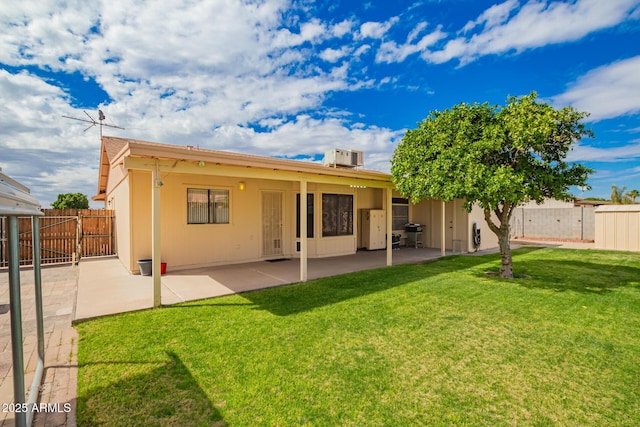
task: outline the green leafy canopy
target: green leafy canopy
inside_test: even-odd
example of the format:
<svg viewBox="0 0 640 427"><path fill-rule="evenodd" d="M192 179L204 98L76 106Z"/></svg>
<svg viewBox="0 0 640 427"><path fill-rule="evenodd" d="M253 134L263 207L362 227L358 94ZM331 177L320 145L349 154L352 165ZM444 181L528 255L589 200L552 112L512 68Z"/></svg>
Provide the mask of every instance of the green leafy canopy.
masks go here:
<svg viewBox="0 0 640 427"><path fill-rule="evenodd" d="M570 186L584 186L592 170L580 164L570 164L564 161L574 142L593 133L580 122L589 114L577 111L570 107L555 109L546 103L536 102L537 94L533 92L523 97L509 97L503 108L486 103L460 104L443 111L434 111L415 129L408 131L394 153L392 160L392 177L400 193L416 202L421 199L433 198L448 201L457 198L465 200L467 210L476 202L485 210L494 211L532 200L542 202L544 198L569 199Z"/></svg>
<svg viewBox="0 0 640 427"><path fill-rule="evenodd" d="M52 208L57 209L89 209L89 204L87 196L81 193L66 193L64 194L58 194L57 199L51 204Z"/></svg>

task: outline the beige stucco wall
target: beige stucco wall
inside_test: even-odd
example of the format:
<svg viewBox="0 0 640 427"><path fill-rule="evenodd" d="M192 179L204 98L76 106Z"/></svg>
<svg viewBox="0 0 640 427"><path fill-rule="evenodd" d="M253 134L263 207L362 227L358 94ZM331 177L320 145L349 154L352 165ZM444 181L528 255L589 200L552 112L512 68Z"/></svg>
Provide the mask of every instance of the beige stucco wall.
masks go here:
<svg viewBox="0 0 640 427"><path fill-rule="evenodd" d="M410 204L410 221L413 223L420 223L423 227L423 246L431 248L441 248L442 226L442 201L429 199L423 200L414 205ZM460 252L467 252L467 242L471 231L467 232L468 215L462 206L463 202L460 200L455 200L445 203L445 249Z"/></svg>
<svg viewBox="0 0 640 427"><path fill-rule="evenodd" d="M478 205L474 205L471 211L468 215L468 224L467 228L468 236L468 251L475 251L471 235L473 222L477 222L481 228L481 244L478 250L492 249L498 247L498 237L490 230L484 217L484 211ZM498 223L496 215L492 213L492 217L495 223Z"/></svg>
<svg viewBox="0 0 640 427"><path fill-rule="evenodd" d="M130 178L124 176L117 172L115 175L110 175L108 185L109 191L107 192L105 208L116 210L115 221L115 236L117 252L117 256L126 268L131 271L132 267L131 262L131 240L130 227L131 215Z"/></svg>
<svg viewBox="0 0 640 427"><path fill-rule="evenodd" d="M468 220L469 215L463 207L463 201L458 199L452 201L451 206L452 213L451 214L452 219L448 222L451 229L452 239L452 250L457 253L465 252L469 252L469 247L471 232L470 224Z"/></svg>
<svg viewBox="0 0 640 427"><path fill-rule="evenodd" d="M296 196L299 192L299 183L284 181L230 178L224 177L161 173L161 179L164 184L161 189L161 244L162 261L167 262L169 270L248 262L264 259L262 252L262 194L266 191L282 192L282 237L283 257L298 257L295 232ZM355 189L348 186L308 183L307 191L314 195L315 206L314 219L314 237L308 240L308 257L321 257L353 254L358 249L358 210L364 208L378 208L383 206L383 190L372 188ZM129 247L120 247L119 255L124 265L133 273L138 272L137 259L151 258L151 173L132 169L128 179L124 180L110 196L114 198L118 227L118 241L131 243ZM187 188L228 189L230 199L230 224L187 224ZM322 237L322 193L352 194L354 198L354 235L348 236ZM245 183L245 188L242 192L238 186L241 181Z"/></svg>
<svg viewBox="0 0 640 427"><path fill-rule="evenodd" d="M109 172L108 180L107 181L106 194L112 193L115 189L115 188L120 186L123 180L127 179L127 170L121 165L117 165L111 168Z"/></svg>
<svg viewBox="0 0 640 427"><path fill-rule="evenodd" d="M640 251L640 206L636 205L622 205L618 206L602 206L597 208L595 212L595 247L601 249L631 251Z"/></svg>
<svg viewBox="0 0 640 427"><path fill-rule="evenodd" d="M299 182L193 175L163 172L160 177L164 184L161 189L161 245L162 261L168 263L168 270L173 270L265 260L262 251L263 226L262 209L262 196L264 192L280 192L282 196L282 256L294 258L300 256L296 251L296 196L299 192ZM315 206L314 219L314 237L308 239L308 256L312 258L353 254L361 245L360 213L362 209L385 209L385 190L374 188L353 188L349 186L309 183L307 192L314 195ZM116 211L116 223L119 259L133 273L138 272L137 260L151 257L152 216L151 195L151 172L131 170L126 177L115 175L119 181L111 189L107 196ZM446 250L474 251L471 242L471 225L475 219L482 224L482 249L497 246L497 239L486 225L481 211L474 210L470 215L462 209L462 201L456 200L446 204ZM188 188L229 189L230 205L230 224L187 224L187 211L186 204ZM322 193L352 194L354 198L354 234L349 236L322 237ZM423 246L433 248L440 248L442 202L434 200L425 200L409 206L409 220L424 225ZM239 182L244 182L245 189L240 191Z"/></svg>
<svg viewBox="0 0 640 427"><path fill-rule="evenodd" d="M462 200L457 199L450 202L445 203L445 249L457 252L475 252L472 241L472 223L479 222L481 229L481 244L479 250L498 247L498 238L487 226L482 209L475 205L469 213L464 209ZM424 200L410 207L410 217L412 222L422 224L424 232L424 246L432 248L440 248L442 232L442 202L438 200Z"/></svg>
<svg viewBox="0 0 640 427"><path fill-rule="evenodd" d="M151 172L131 171L129 176L130 194L130 208L129 212L130 220L130 241L131 249L129 263L131 271L138 271L137 260L151 258L151 238L152 234L151 213ZM116 214L118 217L118 210Z"/></svg>
<svg viewBox="0 0 640 427"><path fill-rule="evenodd" d="M422 225L423 233L423 246L428 247L433 247L433 240L432 236L435 225L433 222L433 208L434 204L432 200L422 200L416 204L410 202L409 209L409 219L410 223ZM405 236L406 236L406 233L401 233Z"/></svg>

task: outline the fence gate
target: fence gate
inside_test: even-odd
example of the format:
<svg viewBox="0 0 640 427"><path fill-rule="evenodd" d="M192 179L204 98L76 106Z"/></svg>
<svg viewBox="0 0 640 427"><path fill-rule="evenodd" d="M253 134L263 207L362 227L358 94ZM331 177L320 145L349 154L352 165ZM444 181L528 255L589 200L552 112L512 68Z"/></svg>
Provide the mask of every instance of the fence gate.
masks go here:
<svg viewBox="0 0 640 427"><path fill-rule="evenodd" d="M40 218L40 252L42 264L67 263L77 262L81 257L89 257L109 255L114 255L116 250L114 242L114 212L110 210L91 209L81 210L70 209L66 210L44 209L45 216ZM32 241L32 226L30 217L19 218L19 245L20 265L32 265L33 254ZM7 252L7 226L5 217L0 217L0 267L8 267Z"/></svg>

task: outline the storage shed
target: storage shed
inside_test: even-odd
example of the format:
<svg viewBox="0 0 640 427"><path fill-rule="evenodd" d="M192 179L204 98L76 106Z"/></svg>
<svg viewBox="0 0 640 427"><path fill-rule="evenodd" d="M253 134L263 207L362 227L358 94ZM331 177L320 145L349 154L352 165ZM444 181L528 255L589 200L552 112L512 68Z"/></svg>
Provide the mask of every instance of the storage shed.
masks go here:
<svg viewBox="0 0 640 427"><path fill-rule="evenodd" d="M597 207L595 211L595 247L599 249L605 249L627 251L640 251L640 204L632 204L628 205L610 205Z"/></svg>

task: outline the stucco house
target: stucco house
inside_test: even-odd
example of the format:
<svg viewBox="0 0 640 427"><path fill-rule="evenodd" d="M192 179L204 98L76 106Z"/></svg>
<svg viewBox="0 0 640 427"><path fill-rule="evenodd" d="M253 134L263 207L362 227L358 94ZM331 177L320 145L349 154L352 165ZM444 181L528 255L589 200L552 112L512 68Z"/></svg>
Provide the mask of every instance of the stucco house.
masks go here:
<svg viewBox="0 0 640 427"><path fill-rule="evenodd" d="M408 236L404 227L406 223L418 223L422 226L421 246L464 252L497 246L497 240L484 224L482 211L478 208L469 213L462 209L462 201L457 200L447 203L429 199L414 205L395 191L390 174L365 169L333 167L311 162L267 157L105 136L102 137L98 193L93 199L105 202L105 208L116 210L117 253L122 263L132 274L138 272L137 260L146 258L161 259L173 270L283 258L300 258L300 280L306 280L306 263L308 258L349 255L362 248L368 230L363 230L362 219L369 209L382 210L384 214L383 235L401 234L403 244ZM482 242L479 248L474 248L471 233L473 222L481 224ZM385 239L388 266L392 263L392 239ZM154 276L159 276L159 263L154 263Z"/></svg>

